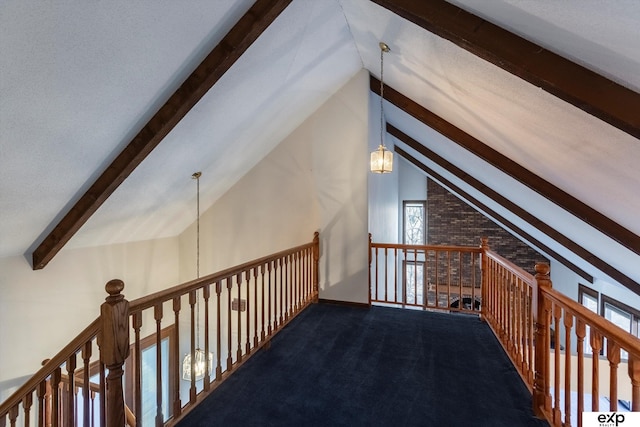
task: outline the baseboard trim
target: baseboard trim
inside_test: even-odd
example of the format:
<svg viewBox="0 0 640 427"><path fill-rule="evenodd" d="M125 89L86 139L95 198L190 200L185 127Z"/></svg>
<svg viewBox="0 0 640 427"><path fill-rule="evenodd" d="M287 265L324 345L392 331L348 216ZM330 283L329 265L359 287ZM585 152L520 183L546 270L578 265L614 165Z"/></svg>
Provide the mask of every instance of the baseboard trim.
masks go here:
<svg viewBox="0 0 640 427"><path fill-rule="evenodd" d="M346 306L362 308L370 308L370 305L368 303L364 303L345 301L338 300L324 299L320 298L317 302L324 304L329 304Z"/></svg>

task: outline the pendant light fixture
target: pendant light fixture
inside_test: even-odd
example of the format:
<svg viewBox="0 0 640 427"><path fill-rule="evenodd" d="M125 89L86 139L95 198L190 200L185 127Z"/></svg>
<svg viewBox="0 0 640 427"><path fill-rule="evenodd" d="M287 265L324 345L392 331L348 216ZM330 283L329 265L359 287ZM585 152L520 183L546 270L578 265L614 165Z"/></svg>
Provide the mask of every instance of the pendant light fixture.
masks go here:
<svg viewBox="0 0 640 427"><path fill-rule="evenodd" d="M385 42L380 42L379 45L381 53L380 56L380 133L380 144L377 150L373 151L370 158L370 164L371 172L383 174L392 172L393 164L393 153L386 148L384 144L384 113L383 109L384 95L384 53L391 51L389 47Z"/></svg>
<svg viewBox="0 0 640 427"><path fill-rule="evenodd" d="M194 353L188 353L185 357L182 364L183 370L182 380L192 380L192 369L195 375L193 377L196 380L201 380L205 375L206 365L208 362L208 372L211 373L213 368L213 355L210 351L207 358L204 350L201 349L199 345L200 334L199 325L200 318L199 313L199 301L198 292L196 289L196 348ZM198 280L200 277L200 200L200 190L199 179L203 173L197 172L192 175L192 179L196 179L197 189L197 205L196 228L196 273Z"/></svg>

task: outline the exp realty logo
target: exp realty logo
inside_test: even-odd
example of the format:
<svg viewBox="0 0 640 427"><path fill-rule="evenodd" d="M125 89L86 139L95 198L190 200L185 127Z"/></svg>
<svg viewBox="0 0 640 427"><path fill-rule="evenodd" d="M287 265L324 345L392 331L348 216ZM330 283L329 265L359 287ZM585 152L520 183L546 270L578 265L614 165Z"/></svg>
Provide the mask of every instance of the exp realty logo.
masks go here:
<svg viewBox="0 0 640 427"><path fill-rule="evenodd" d="M601 427L638 426L640 421L640 412L583 412L582 415L583 427Z"/></svg>

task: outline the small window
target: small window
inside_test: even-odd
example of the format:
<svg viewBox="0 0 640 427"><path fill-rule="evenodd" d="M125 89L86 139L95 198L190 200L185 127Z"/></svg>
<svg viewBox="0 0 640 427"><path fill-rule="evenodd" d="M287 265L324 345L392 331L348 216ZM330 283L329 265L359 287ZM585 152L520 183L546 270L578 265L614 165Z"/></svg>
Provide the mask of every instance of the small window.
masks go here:
<svg viewBox="0 0 640 427"><path fill-rule="evenodd" d="M640 321L640 311L637 310L604 295L603 294L601 304L603 317L610 321L622 329L637 337L639 336L638 325ZM621 359L626 360L628 357L628 353L621 349Z"/></svg>
<svg viewBox="0 0 640 427"><path fill-rule="evenodd" d="M403 239L405 244L414 245L424 245L426 232L425 221L425 213L426 201L403 201L403 208L404 213L403 218L403 222L404 234Z"/></svg>

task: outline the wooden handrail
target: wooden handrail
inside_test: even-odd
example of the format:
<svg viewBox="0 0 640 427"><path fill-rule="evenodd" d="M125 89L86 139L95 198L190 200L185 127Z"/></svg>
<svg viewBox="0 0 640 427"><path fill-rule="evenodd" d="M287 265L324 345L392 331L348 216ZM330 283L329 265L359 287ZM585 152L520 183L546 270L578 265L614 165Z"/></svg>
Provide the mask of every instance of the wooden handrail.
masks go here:
<svg viewBox="0 0 640 427"><path fill-rule="evenodd" d="M608 320L592 311L575 301L567 297L556 290L551 288L544 288L540 290L549 300L562 306L568 311L605 337L614 340L622 349L635 356L640 358L640 339L629 333Z"/></svg>
<svg viewBox="0 0 640 427"><path fill-rule="evenodd" d="M460 252L481 253L482 249L479 247L466 246L444 245L412 245L392 243L380 243L372 242L371 247L379 248L396 249L410 248L412 249L430 251L428 250L436 251L434 250L445 252Z"/></svg>
<svg viewBox="0 0 640 427"><path fill-rule="evenodd" d="M147 296L136 299L130 302L129 312L132 314L154 307L158 302L162 302L170 300L219 281L236 276L241 272L255 268L271 260L281 258L296 252L313 247L315 243L309 243L285 250L263 257L199 278L167 289L156 292Z"/></svg>
<svg viewBox="0 0 640 427"><path fill-rule="evenodd" d="M21 415L28 421L34 407L37 411L38 421L74 425L73 413L78 407L74 397L67 395L65 389L76 390L83 388L93 395L99 395L98 409L91 416L96 425L107 426L137 425L136 415L124 402L122 386L123 365L129 352L129 331L133 328L135 335L134 351L140 355L139 334L144 310L151 309L157 328L162 324L162 304L172 300L176 329L180 318L180 298L189 295L191 326L191 341L194 341L194 303L200 290L205 300L204 309L205 352L209 352L209 320L213 322L212 332L217 335L216 346L217 365L214 380L210 376L211 372L207 369L203 394L208 394L259 348L268 344L271 338L308 305L318 301L319 233L315 232L313 241L229 268L138 299L129 303L122 293L124 282L112 279L105 287L109 295L101 306L101 315L57 354L45 363L43 367L4 402L0 406L0 426L5 424L7 417L12 427ZM156 424L168 415L171 426L204 397L198 392L196 397L195 379L192 373L192 397L185 407L181 407L179 384L170 385L173 413L162 413L160 403L157 407ZM237 310L237 328L238 340L233 350L230 337L227 348L227 369L223 371L220 362L221 347L220 334L225 331L231 338L231 310ZM93 364L90 363L93 341L98 345L100 383L96 384L88 380ZM244 309L232 309L232 296L241 299L241 288L246 290L247 314L241 314ZM221 324L220 309L221 295L225 295L228 324ZM216 319L210 319L207 301L212 295L217 304ZM171 372L179 372L177 351L174 349ZM88 397L84 396L84 424L89 423ZM139 396L140 376L134 374L135 395ZM76 371L76 360L80 354L85 366ZM32 405L32 397L35 392L39 400L38 405ZM156 347L160 349L160 333L157 329ZM136 413L140 414L140 401L136 398ZM61 367L66 364L68 374L63 374ZM260 302L260 313L256 310ZM253 312L249 313L249 303Z"/></svg>
<svg viewBox="0 0 640 427"><path fill-rule="evenodd" d="M487 257L494 260L498 264L499 264L516 276L531 286L535 288L535 277L515 264L491 250L487 250L485 253Z"/></svg>
<svg viewBox="0 0 640 427"><path fill-rule="evenodd" d="M77 353L88 342L92 340L97 336L100 325L100 318L97 318L77 336L59 352L48 361L24 384L19 388L6 400L0 406L0 417L9 412L11 408L20 403L25 395L31 393L57 369L68 360L71 354Z"/></svg>

